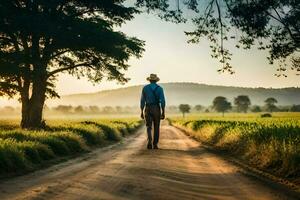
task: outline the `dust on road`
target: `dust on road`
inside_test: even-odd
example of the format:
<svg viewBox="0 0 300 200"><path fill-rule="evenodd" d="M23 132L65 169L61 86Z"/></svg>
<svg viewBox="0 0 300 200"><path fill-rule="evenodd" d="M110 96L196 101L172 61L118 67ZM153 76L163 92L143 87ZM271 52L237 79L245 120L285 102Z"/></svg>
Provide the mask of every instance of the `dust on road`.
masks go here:
<svg viewBox="0 0 300 200"><path fill-rule="evenodd" d="M189 138L181 131L164 123L161 129L160 150L146 150L146 134L144 129L141 129L137 135L126 140L122 143L105 149L100 149L82 157L24 176L16 178L0 183L0 199L37 199L41 200L58 199L86 200L95 199L125 199L129 200L140 199L166 200L170 199L179 200L201 199L216 200L236 199L240 200L253 199L257 200L282 199L290 199L279 192L258 181L243 175L238 172L238 168L227 162L220 157L207 151L197 142Z"/></svg>

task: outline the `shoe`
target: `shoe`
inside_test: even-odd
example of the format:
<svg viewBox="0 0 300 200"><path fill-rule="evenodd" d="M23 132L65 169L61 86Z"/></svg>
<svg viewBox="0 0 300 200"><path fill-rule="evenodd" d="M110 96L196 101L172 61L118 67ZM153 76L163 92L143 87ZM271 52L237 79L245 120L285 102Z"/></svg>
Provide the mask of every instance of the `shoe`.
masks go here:
<svg viewBox="0 0 300 200"><path fill-rule="evenodd" d="M159 145L153 145L153 149L159 149L158 146Z"/></svg>
<svg viewBox="0 0 300 200"><path fill-rule="evenodd" d="M152 149L152 145L153 144L149 143L148 142L147 149Z"/></svg>

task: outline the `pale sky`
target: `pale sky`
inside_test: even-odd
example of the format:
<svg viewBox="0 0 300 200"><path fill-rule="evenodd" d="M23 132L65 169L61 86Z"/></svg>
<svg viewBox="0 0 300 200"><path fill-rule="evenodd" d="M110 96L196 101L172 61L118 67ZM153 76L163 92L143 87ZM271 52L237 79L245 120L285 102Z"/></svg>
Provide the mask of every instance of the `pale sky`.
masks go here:
<svg viewBox="0 0 300 200"><path fill-rule="evenodd" d="M61 75L58 82L57 87L59 93L64 94L94 92L105 89L109 89L140 84L145 84L145 78L151 73L157 73L162 82L192 82L219 85L255 87L275 87L273 88L283 87L300 86L300 76L290 73L288 78L278 78L273 75L276 73L275 66L269 65L266 56L268 53L254 49L249 51L233 48L231 49L234 54L232 63L236 72L234 75L220 74L217 71L219 63L210 57L209 43L204 38L200 44L187 44L187 38L183 32L194 29L191 24L176 24L165 22L151 15L144 14L138 16L120 29L131 36L135 36L142 40L146 41L145 51L142 58L138 59L132 58L130 61L131 68L125 73L131 80L123 86L115 83L104 81L98 85L94 86L85 79L78 80L67 75Z"/></svg>
<svg viewBox="0 0 300 200"><path fill-rule="evenodd" d="M111 82L104 81L98 85L94 85L90 83L85 79L78 80L65 74L61 75L57 84L57 90L60 95L78 93L96 92L102 90L135 85L146 83L146 77L151 73L156 73L161 78L161 82L191 82L218 85L234 86L253 87L271 87L275 88L286 87L300 87L300 76L290 73L287 78L278 78L273 75L276 73L275 67L268 64L266 57L267 53L262 51L254 50L249 51L233 48L231 49L234 54L232 63L236 72L234 75L220 74L217 71L219 64L216 60L211 58L210 53L209 44L204 38L200 44L187 44L187 38L184 33L184 31L194 30L192 24L176 24L165 22L152 15L143 14L138 16L133 20L125 25L120 29L130 36L135 36L142 40L146 41L145 51L142 58L138 59L134 58L130 59L130 67L126 74L126 76L132 79L125 85L121 85ZM4 105L8 103L4 98L0 98L0 104Z"/></svg>

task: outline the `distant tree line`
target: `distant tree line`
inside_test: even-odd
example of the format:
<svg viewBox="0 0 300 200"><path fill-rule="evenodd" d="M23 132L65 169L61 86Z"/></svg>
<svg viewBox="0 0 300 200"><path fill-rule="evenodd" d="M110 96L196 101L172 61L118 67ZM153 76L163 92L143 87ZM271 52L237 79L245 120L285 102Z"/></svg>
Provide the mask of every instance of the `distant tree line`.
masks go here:
<svg viewBox="0 0 300 200"><path fill-rule="evenodd" d="M136 106L123 106L125 107L118 106L112 107L114 106L108 106L100 107L95 105L89 106L84 106L80 105L76 106L68 105L58 105L58 106L51 108L45 107L45 111L54 113L54 112L58 113L71 114L120 114L125 113L123 114L135 113L138 111L138 107Z"/></svg>
<svg viewBox="0 0 300 200"><path fill-rule="evenodd" d="M213 100L212 105L207 107L200 105L196 105L193 107L187 104L181 104L178 106L178 110L182 113L184 117L186 113L189 113L190 111L199 112L219 112L223 114L229 111L234 112L246 113L250 111L251 112L255 113L260 112L300 112L300 105L284 106L277 106L276 104L278 103L277 99L276 99L272 97L267 98L264 102L266 104L262 106L256 105L251 105L251 101L248 95L240 95L236 97L235 97L232 106L232 103L228 101L226 97L220 96L215 97Z"/></svg>
<svg viewBox="0 0 300 200"><path fill-rule="evenodd" d="M188 104L172 105L166 107L166 112L169 114L176 114L180 113L184 116L188 113L198 113L219 112L223 114L227 112L237 112L244 113L251 112L255 113L262 112L300 112L300 105L282 106L275 105L278 103L277 99L270 97L264 101L265 105L261 106L257 105L251 105L251 101L248 95L240 95L235 97L232 104L226 97L220 96L215 97L212 102L212 106L204 106L199 104L193 106ZM108 106L100 107L96 105L91 105L87 106L79 105L74 106L72 105L58 105L54 107L49 107L45 105L43 110L49 114L134 114L139 112L139 106ZM18 114L21 108L19 107L5 106L0 108L0 112L4 114Z"/></svg>
<svg viewBox="0 0 300 200"><path fill-rule="evenodd" d="M220 96L216 97L213 101L213 106L212 106L215 111L223 113L223 116L226 111L232 110L233 111L247 113L250 109L252 112L256 112L269 111L267 112L281 111L279 107L275 106L278 102L275 98L271 97L267 98L264 102L266 103L263 107L256 105L252 106L252 109L251 106L250 108L251 104L250 98L246 95L240 95L234 98L234 108L231 104L225 97ZM285 111L290 111L288 110L282 110Z"/></svg>

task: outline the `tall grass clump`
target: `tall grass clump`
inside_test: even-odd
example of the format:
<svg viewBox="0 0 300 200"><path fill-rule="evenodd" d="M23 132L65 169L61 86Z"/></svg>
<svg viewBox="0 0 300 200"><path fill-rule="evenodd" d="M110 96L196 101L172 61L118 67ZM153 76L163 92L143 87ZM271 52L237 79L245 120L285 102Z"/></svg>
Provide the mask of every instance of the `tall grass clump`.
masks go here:
<svg viewBox="0 0 300 200"><path fill-rule="evenodd" d="M60 156L64 155L68 155L71 153L69 148L65 141L58 137L57 132L55 136L52 132L40 131L32 131L22 130L18 129L20 130L14 130L0 133L0 138L5 139L14 139L17 141L32 141L39 142L39 143L47 145L56 155Z"/></svg>
<svg viewBox="0 0 300 200"><path fill-rule="evenodd" d="M11 172L15 172L20 169L26 169L29 167L28 166L24 151L22 151L19 147L18 149L18 144L15 140L11 139L0 139L0 169L1 173Z"/></svg>
<svg viewBox="0 0 300 200"><path fill-rule="evenodd" d="M112 142L120 141L123 137L135 131L141 123L140 121L131 119L124 119L120 120L105 120L83 121L61 121L49 123L49 126L42 130L23 130L14 125L14 124L2 122L0 124L0 175L10 173L14 174L21 173L41 167L43 163L65 156L72 156L89 151L94 147L106 145Z"/></svg>
<svg viewBox="0 0 300 200"><path fill-rule="evenodd" d="M16 142L17 147L23 152L25 153L26 159L33 163L37 163L36 164L40 163L44 160L49 160L55 157L55 155L53 151L46 145L38 142L30 141L25 141L21 142Z"/></svg>
<svg viewBox="0 0 300 200"><path fill-rule="evenodd" d="M69 123L62 125L56 126L52 126L50 130L53 132L56 131L60 131L71 132L83 138L89 146L97 145L101 145L104 143L105 139L105 135L103 130L95 125L94 124L82 123L78 122L80 123L76 123L70 124Z"/></svg>
<svg viewBox="0 0 300 200"><path fill-rule="evenodd" d="M106 140L113 141L120 141L122 137L122 132L121 134L120 126L117 126L116 124L109 121L110 122L104 122L106 123L100 122L96 122L86 121L85 124L92 124L96 126L102 130L103 130L105 137Z"/></svg>

